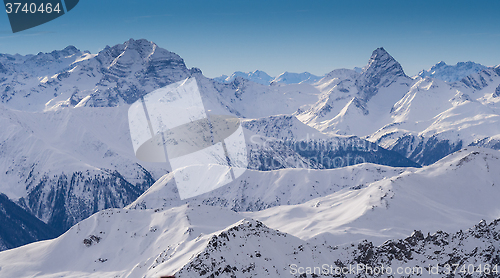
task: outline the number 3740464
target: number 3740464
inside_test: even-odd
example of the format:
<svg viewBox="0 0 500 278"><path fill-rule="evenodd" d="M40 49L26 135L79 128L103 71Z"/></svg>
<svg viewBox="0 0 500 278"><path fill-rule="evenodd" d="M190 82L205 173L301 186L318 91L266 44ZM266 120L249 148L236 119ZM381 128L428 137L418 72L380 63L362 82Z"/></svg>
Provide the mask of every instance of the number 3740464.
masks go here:
<svg viewBox="0 0 500 278"><path fill-rule="evenodd" d="M51 3L42 3L38 4L34 3L6 3L6 11L8 14L13 13L23 13L27 14L44 13L50 14L51 13L60 13L63 11L62 10L59 3L58 2L55 6Z"/></svg>

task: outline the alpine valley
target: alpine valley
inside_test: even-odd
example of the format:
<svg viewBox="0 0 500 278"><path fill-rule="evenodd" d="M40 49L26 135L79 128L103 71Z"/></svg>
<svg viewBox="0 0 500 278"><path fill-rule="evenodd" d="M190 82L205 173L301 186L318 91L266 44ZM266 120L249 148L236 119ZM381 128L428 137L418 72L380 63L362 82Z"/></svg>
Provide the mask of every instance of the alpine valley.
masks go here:
<svg viewBox="0 0 500 278"><path fill-rule="evenodd" d="M0 54L0 277L215 277L498 277L500 273L500 112L500 66L488 67L470 62L447 65L443 61L411 78L384 48L375 49L364 68L334 70L321 77L306 73L284 73L274 78L259 70L250 73L236 72L230 76L207 79L199 68L187 68L181 57L146 40L130 40L93 54L73 47L35 55ZM172 172L162 163L142 162L135 157L127 118L130 105L152 91L189 78L195 78L206 109L214 114L240 117L248 152L248 169L234 181L213 191L184 200L179 197ZM199 174L208 179L212 178L208 170ZM358 268L353 272L341 272L350 267Z"/></svg>

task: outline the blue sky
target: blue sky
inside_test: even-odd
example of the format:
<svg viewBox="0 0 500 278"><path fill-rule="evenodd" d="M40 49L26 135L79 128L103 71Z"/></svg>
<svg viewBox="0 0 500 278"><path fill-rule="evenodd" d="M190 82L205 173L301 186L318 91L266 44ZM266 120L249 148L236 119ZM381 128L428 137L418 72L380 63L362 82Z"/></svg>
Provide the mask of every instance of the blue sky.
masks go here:
<svg viewBox="0 0 500 278"><path fill-rule="evenodd" d="M144 38L180 55L189 67L199 67L208 78L237 71L263 70L274 76L285 71L297 72L308 71L314 74L322 75L336 68L351 68L365 65L372 51L381 45L401 63L407 74L412 75L442 60L449 64L470 60L489 66L500 64L500 1L495 0L461 1L435 1L350 0L254 1L244 0L100 0L80 0L79 4L66 15L40 26L12 35L6 12L0 15L0 53L22 54L46 52L72 45L80 49L96 53L107 45L122 43L131 38L137 39Z"/></svg>

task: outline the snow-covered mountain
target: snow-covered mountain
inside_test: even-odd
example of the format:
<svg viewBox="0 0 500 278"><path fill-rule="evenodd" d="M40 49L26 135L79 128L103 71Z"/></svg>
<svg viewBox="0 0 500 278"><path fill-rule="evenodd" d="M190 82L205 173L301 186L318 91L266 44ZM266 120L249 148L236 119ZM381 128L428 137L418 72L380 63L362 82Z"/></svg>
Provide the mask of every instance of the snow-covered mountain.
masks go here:
<svg viewBox="0 0 500 278"><path fill-rule="evenodd" d="M103 108L83 107L76 109L66 109L36 113L10 110L3 107L0 117L4 131L0 134L1 138L0 151L2 155L0 162L5 171L0 172L3 182L0 186L0 190L36 216L61 232L94 213L100 210L112 207L122 207L133 201L157 179L167 172L166 165L141 162L136 159L131 146L126 107L113 107ZM366 162L372 162L390 165L418 166L395 152L389 152L373 144L358 138L328 137L295 120L295 132L286 141L270 131L278 131L286 122L294 116L281 117L284 121L264 118L256 121L252 120L245 122L251 169L268 170L286 168L297 168L320 169L326 167L314 160L318 155L301 153L297 144L307 139L307 134L312 134L311 139L321 139L335 144L330 146L330 155L346 160L327 168L332 168ZM309 139L305 144L313 144Z"/></svg>
<svg viewBox="0 0 500 278"><path fill-rule="evenodd" d="M233 81L238 77L240 77L253 82L263 85L269 85L273 78L266 73L262 71L258 70L256 70L252 72L245 72L237 71L235 72L229 76L225 75L215 78L213 79L221 83L229 83Z"/></svg>
<svg viewBox="0 0 500 278"><path fill-rule="evenodd" d="M238 71L234 72L231 76L224 75L212 79L216 81L222 83L229 83L233 81L238 77L263 85L278 84L298 84L302 83L307 84L312 84L320 80L323 77L316 76L308 72L299 73L295 73L285 72L275 77L270 77L267 73L257 70L253 72L244 72Z"/></svg>
<svg viewBox="0 0 500 278"><path fill-rule="evenodd" d="M376 142L382 146L399 152L409 158L422 164L427 165L452 152L469 145L474 145L478 142L490 142L482 146L487 146L498 149L495 144L496 137L500 132L499 118L500 114L499 100L495 95L495 91L500 83L500 71L493 69L487 69L479 73L471 75L460 82L449 84L438 80L425 78L416 82L401 101L396 103L391 113L393 121L371 135L367 136L368 140Z"/></svg>
<svg viewBox="0 0 500 278"><path fill-rule="evenodd" d="M448 65L443 61L442 61L427 70L422 70L417 76L424 78L426 77L430 77L444 81L451 82L455 82L459 81L468 76L472 74L477 73L487 68L487 67L480 64L469 61L467 62L459 62L455 65Z"/></svg>
<svg viewBox="0 0 500 278"><path fill-rule="evenodd" d="M497 184L500 179L497 169L500 165L500 153L494 150L471 148L446 157L436 164L419 169L408 170L393 177L371 182L363 186L343 189L327 196L316 198L302 204L275 207L259 212L236 212L216 206L207 206L195 200L189 204L168 208L159 203L160 207L144 209L111 209L97 213L76 225L56 239L35 243L0 253L0 275L7 277L27 277L35 275L42 277L155 277L170 275L181 277L296 277L309 268L321 268L326 264L328 270L348 266L390 267L396 274L399 268L423 268L417 273L407 273L407 277L432 277L446 274L446 265L488 265L494 278L498 272L499 254L499 204L495 201L499 188ZM315 180L327 177L320 170L304 174L310 179L306 183L313 187ZM144 199L166 197L167 191L152 190L143 194ZM485 277L483 272L459 273L457 277ZM345 277L381 277L364 273L360 276L349 274ZM166 185L163 181L158 181L151 189ZM301 277L315 277L310 273ZM438 263L440 269L432 270Z"/></svg>
<svg viewBox="0 0 500 278"><path fill-rule="evenodd" d="M395 273L403 273L415 267L414 273L410 272L404 277L434 277L452 272L459 265L456 277L484 277L484 270L467 273L468 265L487 267L491 277L495 277L499 272L498 266L499 220L489 223L483 221L469 229L452 233L439 231L425 236L420 230L403 239L390 240L379 246L367 241L341 246L306 241L289 234L268 228L263 222L250 219L237 220L237 216L224 211L206 208L205 212L198 208L184 207L163 212L141 211L106 211L81 223L56 240L36 243L21 248L0 253L0 274L6 277L25 277L36 275L42 277L157 277L175 274L175 277L280 277L316 277L320 276L335 277L335 270L348 266L363 269L344 277L381 277L376 274L366 273L366 267L389 269ZM219 213L220 218L213 219L210 213ZM120 223L137 224L135 229ZM218 230L231 221L236 222ZM466 271L459 272L464 265ZM178 229L170 229L173 224Z"/></svg>
<svg viewBox="0 0 500 278"><path fill-rule="evenodd" d="M400 64L382 48L375 50L368 63L360 73L352 70L334 70L312 86L306 84L283 86L268 86L249 81L235 74L229 83L214 82L204 77L197 68L187 69L181 57L145 40L131 40L122 44L106 48L97 55L79 51L73 47L44 54L22 56L2 54L0 58L2 66L0 88L3 103L10 108L27 111L40 111L62 107L110 107L131 103L143 95L155 89L190 76L196 76L202 87L202 92L207 98L210 107L217 113L229 113L246 118L258 118L281 114L295 114L300 121L325 133L333 133L363 137L386 148L395 150L418 163L429 164L463 146L493 140L496 133L487 127L479 129L486 131L486 135L476 131L456 132L462 126L445 121L440 114L451 108L450 103L459 106L455 94L477 101L497 114L500 91L499 68L487 68L480 72L470 75L455 83L443 83L431 78L414 80L406 76ZM411 97L423 94L418 92L425 92L439 100L417 102L421 97ZM268 80L267 75L259 70L242 76L250 75ZM447 99L441 98L441 91L454 93ZM490 118L491 111L481 111L482 117ZM441 126L454 125L443 134ZM458 68L467 67L471 63L457 64ZM308 73L296 75L315 79ZM428 103L434 104L434 110L427 109ZM441 62L436 69L445 68ZM441 119L433 124L432 118ZM486 145L495 147L495 142ZM283 78L294 74L286 73Z"/></svg>
<svg viewBox="0 0 500 278"><path fill-rule="evenodd" d="M342 136L323 133L301 122L292 115L281 115L249 120L244 120L242 124L245 129L250 160L249 169L270 170L288 168L329 169L348 166L366 162L397 167L420 167L420 165L395 152L389 151L373 143L354 136Z"/></svg>
<svg viewBox="0 0 500 278"><path fill-rule="evenodd" d="M376 49L361 73L345 69L333 71L315 85L322 92L320 100L307 110L302 110L297 112L298 119L324 132L331 132L363 136L373 133L382 125L390 119L389 113L394 103L400 100L411 86L413 80L405 74L400 64L382 48Z"/></svg>
<svg viewBox="0 0 500 278"><path fill-rule="evenodd" d="M21 273L41 273L49 277L58 275L95 276L91 269L108 276L156 276L173 273L198 276L202 267L207 275L221 276L245 270L253 264L270 271L273 266L289 261L315 263L318 252L298 260L276 254L260 265L254 255L247 261L231 260L237 254L247 254L259 244L281 247L283 234L297 246L324 241L331 245L367 239L378 244L383 240L410 236L413 230L454 232L471 227L483 219L491 221L500 217L496 203L498 176L494 171L500 146L500 67L487 68L452 83L429 77L412 79L405 74L401 65L383 48L376 49L362 71L344 69L334 70L316 82L268 83L260 84L237 75L229 82L218 82L203 76L200 69L188 69L181 57L145 40L131 40L93 54L68 47L62 50L34 55L0 55L0 125L0 190L19 206L61 233L74 226L60 238L0 253L0 276ZM181 202L166 165L141 162L134 155L127 122L128 105L153 90L187 78L196 78L205 109L213 114L234 115L241 118L249 154L249 169L237 180L215 191ZM228 250L206 247L228 242L216 240L238 230L238 246ZM234 265L230 268L219 261L213 262L224 269L205 268L213 258L211 254L219 254ZM64 246L72 246L84 255L85 263L73 262ZM18 270L13 268L25 259L24 254L33 254L31 265ZM257 232L272 236L261 241L253 236ZM304 76L281 75L283 82ZM113 249L117 242L130 245L122 250ZM440 159L467 146L484 147L464 150ZM255 71L255 77L267 78L264 73ZM43 239L33 232L30 240ZM68 265L56 265L59 257ZM410 226L407 220L414 215L415 220ZM108 208L116 208L102 213L92 214ZM281 268L276 274L287 276ZM255 276L265 272L247 272ZM131 231L127 222L136 225ZM251 243L241 246L248 237ZM198 174L210 175L208 170ZM125 235L116 234L119 228ZM119 264L119 256L126 258Z"/></svg>
<svg viewBox="0 0 500 278"><path fill-rule="evenodd" d="M470 75L458 82L450 83L428 77L412 79L405 74L400 64L381 47L374 51L368 63L360 73L345 69L332 71L314 85L321 93L318 101L307 109L299 109L295 114L299 120L323 132L333 132L338 134L355 135L376 143L385 148L394 150L420 164L428 165L453 152L469 145L482 144L476 142L489 142L482 145L495 148L497 142L495 138L500 133L498 121L500 99L496 96L500 82L499 67L489 68Z"/></svg>
<svg viewBox="0 0 500 278"><path fill-rule="evenodd" d="M146 40L130 40L122 44L105 48L96 55L82 53L72 46L63 50L45 54L22 56L3 55L1 61L2 67L8 69L0 72L2 102L8 106L18 110L39 111L64 106L91 106L96 107L115 106L121 103L131 103L153 90L189 77L193 73L200 71L196 69L187 69L183 61L178 55L161 48L155 44Z"/></svg>
<svg viewBox="0 0 500 278"><path fill-rule="evenodd" d="M81 73L89 70L87 77L95 76L94 81L98 81L93 89L83 90L64 99L61 95L50 100L46 106L40 106L34 112L35 105L17 106L20 90L13 90L12 98L0 106L0 119L3 129L0 133L0 165L5 171L0 172L1 179L0 190L28 211L61 233L79 221L102 209L125 206L132 202L160 177L167 172L166 165L147 163L137 160L133 153L127 119L128 101L136 100L141 94L124 90L119 84L142 82L142 67L163 64L173 66L166 58L182 63L176 55L160 49L151 42L130 40L122 45L107 48L96 56L86 54L88 59L75 62L68 60L73 65L69 70L65 65L55 68L68 79L53 78L52 85L21 99L29 103L43 97L51 97L49 90L70 86L82 88L90 85ZM419 166L397 153L385 150L359 138L341 137L323 134L290 116L274 117L273 114L289 114L317 99L317 89L304 83L280 87L264 86L239 78L228 84L215 83L195 72L207 108L214 113L231 113L248 118L257 117L258 121L248 119L244 125L248 134L247 142L252 142L251 136L257 136L256 142L250 145L250 169L269 170L285 168L308 168L312 169L331 168L369 162L395 166ZM312 138L335 143L337 147L325 156L328 160L338 157L349 160L330 166L320 162L319 155L314 153L299 153L297 146L301 140L307 140L308 133ZM150 88L161 85L158 80L165 82L178 79L177 69L167 67L164 71L157 70L154 79L150 74L142 90L150 84ZM110 80L119 65L130 72L114 79L112 94L102 95L103 84ZM68 48L60 54L45 54L53 58L74 59ZM295 132L296 137L282 138L277 133L284 132ZM105 65L115 56L111 66L89 68L90 64ZM85 100L73 102L76 96L86 95ZM18 69L6 76L19 75ZM35 66L31 66L31 71L35 72ZM178 69L184 69L183 63Z"/></svg>
<svg viewBox="0 0 500 278"><path fill-rule="evenodd" d="M273 84L298 84L300 83L311 84L315 83L321 79L322 77L314 75L308 72L299 73L295 73L285 72L275 77L270 83Z"/></svg>
<svg viewBox="0 0 500 278"><path fill-rule="evenodd" d="M136 159L131 146L125 107L64 109L56 111L40 112L35 113L11 110L0 105L0 123L3 128L0 134L0 166L3 170L0 174L1 179L0 190L28 211L61 233L79 221L100 210L112 207L123 207L133 201L160 177L167 172L162 165L147 164Z"/></svg>
<svg viewBox="0 0 500 278"><path fill-rule="evenodd" d="M405 74L400 64L382 48L375 50L368 63L360 73L352 70L334 70L312 86L306 84L283 86L270 86L257 84L234 74L232 82L222 84L203 77L200 70L187 68L180 57L145 40L131 40L120 45L106 48L97 55L83 52L71 47L50 53L27 56L13 55L2 55L2 102L12 108L30 111L39 111L67 106L72 107L90 106L107 107L130 103L154 89L190 76L196 76L202 84L202 92L208 99L209 106L217 113L229 113L246 118L258 118L281 114L295 114L300 121L325 133L333 133L363 137L386 148L394 150L418 163L429 164L463 146L489 141L485 146L496 146L491 141L498 134L495 128L483 127L483 117L494 126L494 115L498 114L500 87L497 68L487 68L480 72L470 75L456 83L444 83L432 78L412 79ZM475 100L483 106L478 124L469 124L480 128L463 132L463 125L459 124L466 115L455 117L457 123L452 123L450 117L443 117L445 110L461 104L454 95L466 99ZM422 92L427 92L432 101L418 101ZM254 71L252 77L267 76L262 71ZM445 100L441 91L450 92ZM434 105L434 110L428 109L428 103ZM431 119L440 119L436 123Z"/></svg>

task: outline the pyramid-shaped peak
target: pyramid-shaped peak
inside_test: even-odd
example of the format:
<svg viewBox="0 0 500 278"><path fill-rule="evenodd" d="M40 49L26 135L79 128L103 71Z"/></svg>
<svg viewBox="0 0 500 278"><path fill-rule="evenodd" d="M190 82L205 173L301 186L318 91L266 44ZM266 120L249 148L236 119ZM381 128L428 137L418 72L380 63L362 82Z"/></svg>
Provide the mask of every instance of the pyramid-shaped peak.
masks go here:
<svg viewBox="0 0 500 278"><path fill-rule="evenodd" d="M372 55L369 60L367 65L363 69L360 78L356 79L356 84L361 94L361 100L367 101L377 93L379 88L389 86L394 83L400 78L406 79L409 81L410 79L404 72L402 67L382 46L373 51Z"/></svg>
<svg viewBox="0 0 500 278"><path fill-rule="evenodd" d="M378 55L389 55L389 53L382 47L378 47L380 48L375 49L372 54L372 57Z"/></svg>
<svg viewBox="0 0 500 278"><path fill-rule="evenodd" d="M401 65L382 47L381 47L374 50L368 62L367 66L363 69L363 73L371 75L382 74L388 74L396 76L406 76Z"/></svg>

